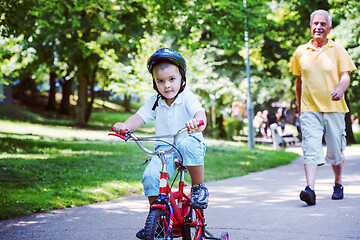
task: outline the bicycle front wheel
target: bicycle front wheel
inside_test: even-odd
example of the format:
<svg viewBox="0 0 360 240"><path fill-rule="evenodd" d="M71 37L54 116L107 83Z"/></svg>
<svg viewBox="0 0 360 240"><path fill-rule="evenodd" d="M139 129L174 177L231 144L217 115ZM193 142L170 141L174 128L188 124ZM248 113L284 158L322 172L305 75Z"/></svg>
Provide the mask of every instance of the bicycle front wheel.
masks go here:
<svg viewBox="0 0 360 240"><path fill-rule="evenodd" d="M183 226L182 232L183 240L202 240L203 238L203 231L204 227L202 224L200 216L196 212L195 210L191 208L191 209L187 217L186 216L186 221ZM205 216L204 215L202 209L198 211L200 211L201 217Z"/></svg>
<svg viewBox="0 0 360 240"><path fill-rule="evenodd" d="M145 228L145 232L146 240L165 240L166 238L168 226L168 217L169 217L166 211L160 209L156 209L152 211L151 211L148 216L146 221ZM170 236L172 240L172 232Z"/></svg>

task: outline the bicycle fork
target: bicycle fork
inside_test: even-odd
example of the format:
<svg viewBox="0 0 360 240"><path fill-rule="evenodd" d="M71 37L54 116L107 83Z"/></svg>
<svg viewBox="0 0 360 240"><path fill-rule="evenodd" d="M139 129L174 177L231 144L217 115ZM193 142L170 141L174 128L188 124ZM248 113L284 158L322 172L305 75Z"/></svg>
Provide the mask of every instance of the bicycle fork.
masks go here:
<svg viewBox="0 0 360 240"><path fill-rule="evenodd" d="M169 192L170 194L170 187L167 180L168 180L167 161L166 157L162 154L158 155L162 162L162 169L160 173L159 198L158 196L157 202L151 206L151 210L157 209L161 209L167 212L168 214L168 218L167 220L168 224L166 236L166 239L170 240L171 238L171 234L175 218L173 209L170 203L168 197Z"/></svg>
<svg viewBox="0 0 360 240"><path fill-rule="evenodd" d="M151 207L152 210L159 209L161 209L168 213L168 218L167 220L168 224L167 228L166 239L170 240L171 238L171 234L175 218L173 209L169 201L167 196L170 188L168 184L167 179L168 174L167 171L161 171L159 192L160 194L157 200L157 203L152 204Z"/></svg>

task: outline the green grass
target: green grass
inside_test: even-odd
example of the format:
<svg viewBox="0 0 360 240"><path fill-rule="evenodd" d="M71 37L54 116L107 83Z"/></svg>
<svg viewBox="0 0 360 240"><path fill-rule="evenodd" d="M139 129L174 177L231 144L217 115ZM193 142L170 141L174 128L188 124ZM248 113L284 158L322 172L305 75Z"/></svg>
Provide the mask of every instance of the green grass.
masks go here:
<svg viewBox="0 0 360 240"><path fill-rule="evenodd" d="M143 168L138 160L146 157L132 144L126 144L114 139L107 137L107 133L103 131L78 130L61 127L46 126L31 124L12 123L0 120L0 171L1 188L0 195L0 219L24 215L51 209L78 206L90 203L112 199L132 193L139 193L143 190L140 182ZM17 132L20 128L25 128L25 134ZM64 137L60 137L60 132L65 132ZM6 129L14 129L10 134ZM14 128L14 125L20 125L19 129ZM94 132L98 134L98 139L94 136ZM29 133L32 129L35 134Z"/></svg>
<svg viewBox="0 0 360 240"><path fill-rule="evenodd" d="M44 112L30 112L27 108L19 106L13 105L0 105L0 119L15 122L25 122L41 124L48 125L58 125L71 127L75 127L75 123L74 119L70 116L66 116L55 113ZM99 129L110 130L114 123L119 122L123 122L134 113L123 113L124 109L120 106L113 104L109 102L105 102L105 104L107 111L102 110L104 109L99 109L100 105L99 104L95 105L99 108L94 108L88 123L88 128L95 129ZM155 124L151 123L141 127L138 131L148 133L153 133Z"/></svg>
<svg viewBox="0 0 360 240"><path fill-rule="evenodd" d="M134 143L126 143L108 136L106 131L98 130L80 130L75 128L6 121L0 119L0 188L0 219L6 219L52 209L72 207L108 200L134 193L142 193L141 179L144 168L141 164L147 157ZM244 175L250 172L256 172L288 163L297 157L296 154L279 151L273 151L262 149L248 150L246 145L231 142L210 140L208 142L205 167L205 181L210 181Z"/></svg>
<svg viewBox="0 0 360 240"><path fill-rule="evenodd" d="M114 122L126 119L130 115L113 111L106 113L99 111L94 113L91 119L92 129L76 129L69 119L59 120L56 126L56 119L50 119L40 114L27 111L22 108L14 106L4 107L3 104L0 108L0 220L22 216L53 209L75 207L101 201L105 201L123 196L142 193L141 177L145 166L140 165L148 158L134 143L125 143L118 139L107 136L108 131ZM244 175L289 163L296 158L296 154L257 148L249 150L246 144L207 139L207 152L205 158L205 182ZM138 131L152 133L155 125L150 125ZM187 174L186 181L190 184L190 178ZM150 148L153 143L148 143Z"/></svg>
<svg viewBox="0 0 360 240"><path fill-rule="evenodd" d="M360 143L360 133L354 133L354 136L356 143Z"/></svg>
<svg viewBox="0 0 360 240"><path fill-rule="evenodd" d="M256 147L255 149L249 150L247 145L225 141L211 141L207 145L205 168L205 181L210 181L233 177L242 176L252 172L257 172L287 164L294 160L299 155L283 151L274 151L267 148L263 149Z"/></svg>

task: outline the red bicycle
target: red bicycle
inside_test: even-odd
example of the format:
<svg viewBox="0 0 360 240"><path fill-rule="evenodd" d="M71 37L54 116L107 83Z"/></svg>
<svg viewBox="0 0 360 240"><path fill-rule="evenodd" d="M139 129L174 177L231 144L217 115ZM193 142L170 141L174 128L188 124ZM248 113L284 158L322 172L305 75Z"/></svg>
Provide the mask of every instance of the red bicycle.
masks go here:
<svg viewBox="0 0 360 240"><path fill-rule="evenodd" d="M215 237L204 227L206 227L203 209L195 209L190 206L190 194L184 193L185 182L184 181L184 175L187 171L185 166L182 165L182 161L176 161L177 173L170 187L168 182L167 161L165 155L172 153L174 150L178 151L176 144L180 138L181 135L187 131L186 127L179 130L176 134L163 136L149 137L137 137L132 131L127 131L122 135L111 133L109 135L118 137L126 141L130 140L135 142L142 151L150 155L157 155L162 163L162 169L160 172L160 181L159 196L155 202L151 205L151 210L146 220L145 227L145 235L147 240L156 240L161 239L166 240L170 240L181 236L183 240L198 240L205 239L228 240L229 236L227 232L223 232L220 238ZM166 151L160 150L153 151L146 148L141 141L155 141L161 138L173 138L173 142L168 144L172 147ZM178 191L173 191L171 189L175 182L179 175ZM200 121L199 127L205 123Z"/></svg>

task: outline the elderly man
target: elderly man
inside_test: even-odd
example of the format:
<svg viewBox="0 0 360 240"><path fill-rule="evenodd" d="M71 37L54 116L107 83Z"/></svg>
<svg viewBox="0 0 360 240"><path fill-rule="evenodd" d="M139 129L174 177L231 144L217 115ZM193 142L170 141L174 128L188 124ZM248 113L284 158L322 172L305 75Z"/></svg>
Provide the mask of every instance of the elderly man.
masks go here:
<svg viewBox="0 0 360 240"><path fill-rule="evenodd" d="M317 170L318 166L322 165L326 162L331 164L335 178L332 199L343 199L342 175L344 163L344 156L343 152L346 144L345 120L344 119L345 113L349 111L344 99L344 94L350 84L349 72L356 69L355 65L346 51L342 46L327 38L332 28L332 19L330 14L324 10L317 10L310 15L310 28L313 38L306 44L299 46L295 52L292 61L290 71L297 76L296 85L296 92L298 112L301 113L300 117L300 121L302 132L302 146L304 157L304 164L307 186L300 194L300 199L310 205L316 205L316 197L314 189ZM322 144L323 134L325 137L327 148L326 158L324 155Z"/></svg>

